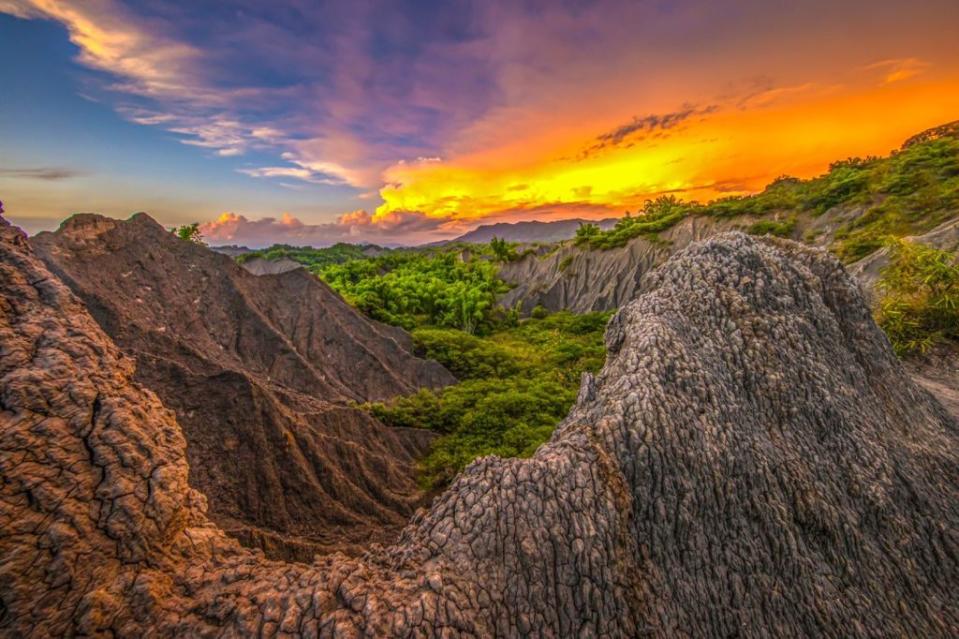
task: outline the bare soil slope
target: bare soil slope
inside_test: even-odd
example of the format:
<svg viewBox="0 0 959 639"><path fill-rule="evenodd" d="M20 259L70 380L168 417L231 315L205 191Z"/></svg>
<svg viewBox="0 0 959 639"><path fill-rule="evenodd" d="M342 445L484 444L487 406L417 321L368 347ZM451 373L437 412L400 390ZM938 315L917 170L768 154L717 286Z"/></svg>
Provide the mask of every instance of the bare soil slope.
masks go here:
<svg viewBox="0 0 959 639"><path fill-rule="evenodd" d="M454 380L441 365L413 357L402 340L359 315L325 285L302 269L260 278L248 273L226 256L176 238L144 214L123 222L86 214L71 218L55 233L40 234L30 241L49 267L83 300L97 321L123 351L136 359L136 379L158 394L165 405L175 410L188 442L191 484L208 496L212 518L246 543L263 547L273 556L310 560L314 551L334 548L359 550L370 541L390 539L407 519L421 496L415 483L413 463L429 442L428 432L390 430L348 403L414 392L417 387L443 385Z"/></svg>
<svg viewBox="0 0 959 639"><path fill-rule="evenodd" d="M529 460L485 458L471 465L427 512L413 518L397 544L358 558L329 556L311 566L270 561L237 545L206 520L202 496L188 486L184 439L172 413L132 378L132 366L63 284L35 257L19 231L0 225L0 575L0 632L17 636L370 636L789 637L956 636L959 631L959 426L929 394L911 381L872 321L856 285L834 259L796 245L727 235L683 250L648 278L646 293L620 310L608 329L609 361L598 376L584 380L577 405L549 442Z"/></svg>

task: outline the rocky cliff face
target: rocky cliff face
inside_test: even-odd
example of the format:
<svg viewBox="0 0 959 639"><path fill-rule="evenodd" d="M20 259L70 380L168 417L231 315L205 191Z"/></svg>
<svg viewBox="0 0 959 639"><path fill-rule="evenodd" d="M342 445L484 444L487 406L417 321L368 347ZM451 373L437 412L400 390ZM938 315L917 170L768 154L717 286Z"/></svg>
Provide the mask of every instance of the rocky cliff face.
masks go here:
<svg viewBox="0 0 959 639"><path fill-rule="evenodd" d="M428 432L388 430L364 412L347 406L350 402L380 399L454 381L440 365L413 357L398 332L367 321L304 269L260 277L248 273L226 256L176 238L143 214L122 222L96 216L74 216L57 233L43 233L30 240L39 256L84 302L97 322L122 350L136 360L136 377L173 409L187 439L191 484L208 497L212 519L248 544L264 548L271 556L309 560L317 550L360 550L370 542L394 537L422 497L415 482L414 460L429 444Z"/></svg>
<svg viewBox="0 0 959 639"><path fill-rule="evenodd" d="M639 294L639 284L643 275L662 263L672 254L690 243L739 226L733 221L691 216L685 219L660 235L656 242L640 236L621 248L602 251L583 250L570 244L563 245L560 249L544 257L528 255L516 261L505 264L500 271L500 277L515 287L501 298L500 304L511 308L518 304L525 314L538 305L552 311L567 310L578 313L618 308Z"/></svg>
<svg viewBox="0 0 959 639"><path fill-rule="evenodd" d="M859 289L834 259L796 245L728 235L685 249L646 279L643 295L620 310L607 331L609 358L600 375L584 380L577 404L551 440L529 460L486 458L473 463L433 505L410 522L398 543L355 559L331 555L310 566L269 561L236 545L205 519L203 497L189 488L183 437L172 413L133 379L132 366L63 284L31 252L21 233L0 225L0 403L3 413L0 428L0 631L17 636L498 636L904 636L949 637L959 633L959 426L932 397L909 380L864 306Z"/></svg>
<svg viewBox="0 0 959 639"><path fill-rule="evenodd" d="M640 293L639 285L644 275L690 244L729 231L746 229L760 218L745 216L723 219L698 216L689 216L654 239L639 236L621 248L606 250L585 250L569 244L545 256L530 255L503 265L499 276L515 287L501 298L500 303L508 308L517 305L527 314L538 305L551 311L570 310L577 313L618 308ZM809 244L822 247L833 241L840 224L861 216L864 210L858 207L836 207L819 216L799 215L792 239L809 238ZM888 262L888 250L881 249L849 266L850 270L869 294L876 283L882 269ZM952 220L925 234L910 239L947 250L959 251L959 221Z"/></svg>

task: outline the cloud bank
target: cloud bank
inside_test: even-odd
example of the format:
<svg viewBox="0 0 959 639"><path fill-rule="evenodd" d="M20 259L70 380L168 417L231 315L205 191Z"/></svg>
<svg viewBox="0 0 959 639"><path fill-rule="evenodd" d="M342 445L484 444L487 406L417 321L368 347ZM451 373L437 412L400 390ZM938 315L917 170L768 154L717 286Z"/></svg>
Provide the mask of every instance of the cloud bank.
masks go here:
<svg viewBox="0 0 959 639"><path fill-rule="evenodd" d="M33 180L56 181L68 179L83 175L83 172L72 169L53 167L11 168L0 167L0 178L15 178Z"/></svg>
<svg viewBox="0 0 959 639"><path fill-rule="evenodd" d="M294 245L327 246L340 242L386 244L397 244L397 239L401 237L403 244L418 244L441 238L455 237L465 231L461 227L446 220L429 217L419 212L396 211L376 219L364 209L340 215L335 222L322 224L308 224L285 212L278 218L269 217L256 220L231 212L223 213L215 220L201 225L200 229L206 241L214 245L236 244L257 248L277 243Z"/></svg>

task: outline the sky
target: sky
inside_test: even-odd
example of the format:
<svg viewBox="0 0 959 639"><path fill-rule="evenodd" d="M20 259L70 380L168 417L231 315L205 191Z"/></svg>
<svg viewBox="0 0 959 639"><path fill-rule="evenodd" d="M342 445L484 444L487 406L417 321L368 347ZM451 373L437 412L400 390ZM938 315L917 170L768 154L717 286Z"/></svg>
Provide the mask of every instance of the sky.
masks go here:
<svg viewBox="0 0 959 639"><path fill-rule="evenodd" d="M168 226L198 221L209 243L265 246L275 242L321 246L340 241L411 244L453 237L485 222L616 217L663 193L702 201L757 192L780 174L811 178L844 157L887 154L913 133L959 118L959 3L954 0L888 0L594 1L369 2L161 0L0 0L0 196L9 219L31 233L52 228L74 212L96 212L121 219L141 210Z"/></svg>

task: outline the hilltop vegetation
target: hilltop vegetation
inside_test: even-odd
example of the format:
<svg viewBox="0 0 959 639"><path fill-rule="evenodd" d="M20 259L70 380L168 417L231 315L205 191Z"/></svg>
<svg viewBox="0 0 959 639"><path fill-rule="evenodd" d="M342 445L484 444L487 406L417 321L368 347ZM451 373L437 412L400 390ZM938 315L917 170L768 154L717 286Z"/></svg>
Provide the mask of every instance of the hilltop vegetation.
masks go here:
<svg viewBox="0 0 959 639"><path fill-rule="evenodd" d="M242 264L257 257L272 260L286 258L297 262L325 281L351 304L371 317L410 330L424 326L455 328L470 334L486 334L508 319L511 314L496 307L496 298L509 288L497 275L498 263L518 257L514 244L495 239L489 244L462 245L456 244L426 249L384 249L370 245L337 244L327 248L295 247L280 245L242 255L236 259Z"/></svg>
<svg viewBox="0 0 959 639"><path fill-rule="evenodd" d="M830 248L845 262L853 262L882 247L888 238L920 234L959 214L959 138L952 136L921 138L887 157L852 158L834 163L824 175L806 181L783 175L757 195L719 199L705 204L681 201L674 196L663 196L647 203L640 214L622 217L611 230L603 231L593 225L582 225L574 241L582 247L601 250L624 246L631 239L642 236L653 238L688 216L695 215L721 218L760 217L747 230L752 233L792 237L799 217L816 218L837 207L859 207L862 213L839 225Z"/></svg>

